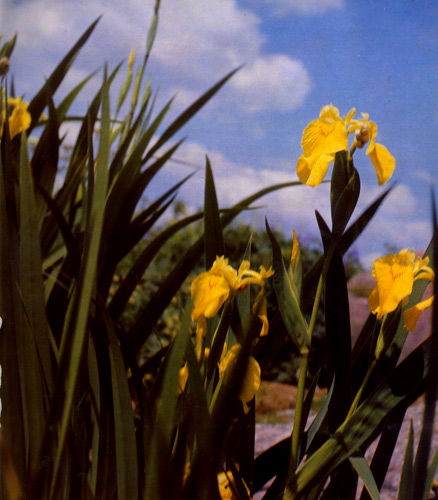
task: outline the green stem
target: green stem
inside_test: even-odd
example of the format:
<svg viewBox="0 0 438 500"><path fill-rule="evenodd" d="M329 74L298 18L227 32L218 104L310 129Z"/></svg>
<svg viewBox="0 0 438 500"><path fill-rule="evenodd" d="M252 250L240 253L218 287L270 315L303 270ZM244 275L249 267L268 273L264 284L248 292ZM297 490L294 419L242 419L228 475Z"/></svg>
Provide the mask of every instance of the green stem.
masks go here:
<svg viewBox="0 0 438 500"><path fill-rule="evenodd" d="M302 414L304 398L306 377L307 376L308 360L308 353L301 355L300 361L299 374L295 409L293 430L292 431L292 439L290 459L289 461L288 476L289 477L295 473L298 463L298 453L302 422Z"/></svg>
<svg viewBox="0 0 438 500"><path fill-rule="evenodd" d="M353 402L347 415L346 420L348 420L352 415L356 409L359 403L362 396L364 390L375 367L376 365L377 360L375 357L369 366L366 374L357 393L356 394Z"/></svg>
<svg viewBox="0 0 438 500"><path fill-rule="evenodd" d="M378 360L385 348L384 329L383 329L387 314L385 314L381 323L379 333L378 339L376 343L376 346L373 360L370 363L366 374L357 393L356 394L353 402L347 415L346 420L353 414L357 407L359 403L362 396L363 392L376 365Z"/></svg>

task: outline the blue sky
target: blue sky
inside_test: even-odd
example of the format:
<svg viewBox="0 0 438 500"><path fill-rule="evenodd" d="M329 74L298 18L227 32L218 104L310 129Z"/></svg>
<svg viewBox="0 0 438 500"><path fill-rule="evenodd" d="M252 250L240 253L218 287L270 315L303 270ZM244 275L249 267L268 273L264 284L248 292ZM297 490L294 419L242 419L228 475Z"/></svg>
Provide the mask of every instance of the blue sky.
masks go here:
<svg viewBox="0 0 438 500"><path fill-rule="evenodd" d="M396 158L397 164L393 179L397 185L368 230L356 244L363 262L368 264L383 251L386 243L399 247L425 248L430 238L430 188L435 177L438 122L438 3L434 0L208 0L162 0L159 28L150 66L153 88L158 89L160 104L176 94L172 116L181 111L206 89L235 67L245 64L225 88L182 132L188 137L177 157L199 168L195 177L179 194L193 208L202 204L204 154L209 155L213 166L220 203L224 207L268 184L296 179L295 164L301 153L300 141L303 128L317 116L321 107L331 102L345 115L353 106L360 112L368 112L379 128L377 142L384 144ZM152 11L152 1L142 0L20 0L3 0L0 31L7 37L18 31L18 43L11 62L17 92L30 98L87 26L99 15L104 14L94 34L75 64L58 100L73 86L106 60L112 68L135 47L140 62ZM265 214L274 226L291 235L293 227L306 237L317 232L314 214L315 207L329 219L327 186L288 189L263 199L263 208L251 213L250 222L262 226ZM359 206L361 210L380 193L371 163L362 150L355 154L355 163L361 175L362 190ZM157 190L187 174L190 168L175 162L163 171ZM79 98L77 105L78 112L84 109L100 82L100 75Z"/></svg>

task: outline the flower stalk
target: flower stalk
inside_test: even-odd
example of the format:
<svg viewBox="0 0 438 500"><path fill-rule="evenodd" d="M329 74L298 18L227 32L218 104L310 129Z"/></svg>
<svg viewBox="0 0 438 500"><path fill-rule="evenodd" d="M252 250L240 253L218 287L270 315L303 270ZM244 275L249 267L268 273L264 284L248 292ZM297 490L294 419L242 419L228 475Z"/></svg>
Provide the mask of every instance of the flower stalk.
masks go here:
<svg viewBox="0 0 438 500"><path fill-rule="evenodd" d="M300 361L296 400L293 429L292 428L291 450L288 468L288 477L294 474L298 465L300 437L303 424L303 410L305 391L305 384L307 377L309 354L310 347L317 317L318 310L325 280L336 243L332 242L329 247L318 283L309 324L308 331L309 349L303 349L300 353Z"/></svg>

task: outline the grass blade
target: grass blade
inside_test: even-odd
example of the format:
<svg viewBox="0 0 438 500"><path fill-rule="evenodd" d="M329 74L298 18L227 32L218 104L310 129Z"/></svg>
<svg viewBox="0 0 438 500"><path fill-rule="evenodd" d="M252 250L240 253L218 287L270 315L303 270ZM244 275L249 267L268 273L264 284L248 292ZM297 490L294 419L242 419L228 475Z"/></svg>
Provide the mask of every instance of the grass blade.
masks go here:
<svg viewBox="0 0 438 500"><path fill-rule="evenodd" d="M349 460L352 465L359 476L362 480L370 495L373 500L380 500L380 496L378 488L371 470L367 462L364 457L350 457Z"/></svg>
<svg viewBox="0 0 438 500"><path fill-rule="evenodd" d="M138 498L138 480L136 439L132 406L126 371L119 343L112 322L105 309L101 306L100 311L102 315L109 341L109 350L111 366L111 375L115 433L115 456L117 480L117 485L118 499L135 500Z"/></svg>

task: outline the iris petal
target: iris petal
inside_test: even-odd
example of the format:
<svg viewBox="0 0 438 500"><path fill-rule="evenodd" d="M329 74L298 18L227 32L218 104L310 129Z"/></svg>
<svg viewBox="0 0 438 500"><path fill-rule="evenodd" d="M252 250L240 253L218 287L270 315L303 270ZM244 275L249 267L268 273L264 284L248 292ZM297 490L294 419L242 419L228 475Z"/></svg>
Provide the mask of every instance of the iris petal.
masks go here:
<svg viewBox="0 0 438 500"><path fill-rule="evenodd" d="M391 177L394 171L396 162L395 159L383 145L375 143L373 148L368 148L367 152L372 162L376 172L379 185L385 184Z"/></svg>

